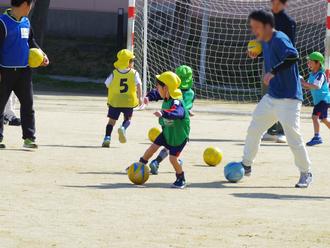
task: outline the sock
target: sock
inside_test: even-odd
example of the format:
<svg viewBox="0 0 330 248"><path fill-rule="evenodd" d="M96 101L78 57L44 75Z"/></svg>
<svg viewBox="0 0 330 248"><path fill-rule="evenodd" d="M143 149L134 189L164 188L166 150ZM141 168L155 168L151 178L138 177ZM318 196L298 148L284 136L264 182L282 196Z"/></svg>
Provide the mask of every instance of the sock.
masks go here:
<svg viewBox="0 0 330 248"><path fill-rule="evenodd" d="M183 171L181 174L176 174L177 179L181 179L185 180L185 176Z"/></svg>
<svg viewBox="0 0 330 248"><path fill-rule="evenodd" d="M141 163L145 165L148 164L148 161L144 159L141 157L139 161Z"/></svg>
<svg viewBox="0 0 330 248"><path fill-rule="evenodd" d="M131 122L130 120L126 120L122 123L122 127L124 127L126 129L130 126Z"/></svg>
<svg viewBox="0 0 330 248"><path fill-rule="evenodd" d="M109 124L106 126L106 136L111 136L113 130L113 126Z"/></svg>
<svg viewBox="0 0 330 248"><path fill-rule="evenodd" d="M157 155L156 161L160 164L168 155L168 150L166 149L162 149L158 156Z"/></svg>
<svg viewBox="0 0 330 248"><path fill-rule="evenodd" d="M320 136L320 134L319 133L315 133L315 137L319 138Z"/></svg>

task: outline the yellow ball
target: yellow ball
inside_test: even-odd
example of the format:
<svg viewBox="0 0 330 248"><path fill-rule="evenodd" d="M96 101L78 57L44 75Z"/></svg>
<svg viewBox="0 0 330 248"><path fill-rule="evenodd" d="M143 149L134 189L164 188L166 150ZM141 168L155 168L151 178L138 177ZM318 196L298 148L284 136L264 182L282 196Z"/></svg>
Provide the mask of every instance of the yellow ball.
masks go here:
<svg viewBox="0 0 330 248"><path fill-rule="evenodd" d="M150 172L149 167L141 163L133 163L129 168L127 173L130 181L134 184L139 185L141 185L145 183L149 178L149 174Z"/></svg>
<svg viewBox="0 0 330 248"><path fill-rule="evenodd" d="M248 45L248 51L257 54L255 55L260 55L262 52L262 45L259 41L255 40L253 40L249 42Z"/></svg>
<svg viewBox="0 0 330 248"><path fill-rule="evenodd" d="M221 150L218 148L213 147L209 147L205 149L203 156L205 163L210 166L216 166L220 164L222 160L223 155Z"/></svg>
<svg viewBox="0 0 330 248"><path fill-rule="evenodd" d="M41 49L35 48L31 48L29 54L29 65L31 68L35 68L40 67L44 60L44 55Z"/></svg>
<svg viewBox="0 0 330 248"><path fill-rule="evenodd" d="M151 142L154 142L161 133L162 132L159 128L153 127L155 128L151 128L148 133L148 137Z"/></svg>

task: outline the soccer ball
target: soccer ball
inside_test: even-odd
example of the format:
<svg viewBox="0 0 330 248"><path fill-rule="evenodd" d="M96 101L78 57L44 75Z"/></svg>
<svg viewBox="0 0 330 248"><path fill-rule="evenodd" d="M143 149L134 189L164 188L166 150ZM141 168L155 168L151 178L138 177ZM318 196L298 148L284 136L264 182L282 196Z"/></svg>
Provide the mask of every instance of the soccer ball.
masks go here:
<svg viewBox="0 0 330 248"><path fill-rule="evenodd" d="M235 183L241 180L244 176L244 169L241 163L233 162L232 162L228 164L224 167L224 175L226 179L230 182Z"/></svg>
<svg viewBox="0 0 330 248"><path fill-rule="evenodd" d="M155 128L151 128L148 133L148 137L151 142L154 142L161 133L162 132L159 128L153 127Z"/></svg>
<svg viewBox="0 0 330 248"><path fill-rule="evenodd" d="M30 67L32 68L36 68L40 66L41 66L42 62L43 64L44 59L44 55L41 49L35 48L31 48L29 52L29 58L28 62Z"/></svg>
<svg viewBox="0 0 330 248"><path fill-rule="evenodd" d="M203 156L205 163L210 166L216 166L220 164L222 160L223 155L221 150L218 148L213 147L209 147L205 149Z"/></svg>
<svg viewBox="0 0 330 248"><path fill-rule="evenodd" d="M260 42L256 40L253 40L249 42L248 45L248 51L257 54L255 55L260 55L262 52L262 46Z"/></svg>
<svg viewBox="0 0 330 248"><path fill-rule="evenodd" d="M139 185L143 185L149 178L149 174L150 172L149 167L141 163L133 163L129 168L127 172L129 179L133 184Z"/></svg>

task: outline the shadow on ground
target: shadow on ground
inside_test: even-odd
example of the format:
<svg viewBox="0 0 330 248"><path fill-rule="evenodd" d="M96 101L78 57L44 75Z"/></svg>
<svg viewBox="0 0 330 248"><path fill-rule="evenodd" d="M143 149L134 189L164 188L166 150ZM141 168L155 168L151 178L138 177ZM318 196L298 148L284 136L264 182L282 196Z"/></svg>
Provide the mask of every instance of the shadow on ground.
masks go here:
<svg viewBox="0 0 330 248"><path fill-rule="evenodd" d="M232 195L236 197L243 198L258 199L262 199L281 200L330 200L330 197L320 196L314 196L294 195L284 195L280 194L262 193L233 193Z"/></svg>

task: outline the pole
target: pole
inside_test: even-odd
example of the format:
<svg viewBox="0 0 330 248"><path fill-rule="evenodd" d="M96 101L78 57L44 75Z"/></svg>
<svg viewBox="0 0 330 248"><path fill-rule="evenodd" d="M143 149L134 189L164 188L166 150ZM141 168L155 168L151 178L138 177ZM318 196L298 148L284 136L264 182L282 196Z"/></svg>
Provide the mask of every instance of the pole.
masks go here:
<svg viewBox="0 0 330 248"><path fill-rule="evenodd" d="M326 20L327 28L326 35L325 46L326 60L325 64L326 74L329 80L330 76L330 0L327 0L328 4L327 9L327 22Z"/></svg>
<svg viewBox="0 0 330 248"><path fill-rule="evenodd" d="M134 33L135 15L135 0L129 0L128 13L128 20L127 37L127 49L133 51L134 49Z"/></svg>
<svg viewBox="0 0 330 248"><path fill-rule="evenodd" d="M148 0L144 0L144 4L143 17L144 22L143 27L144 27L143 38L143 69L143 94L145 97L147 90L147 76L148 62L147 58L148 48Z"/></svg>

